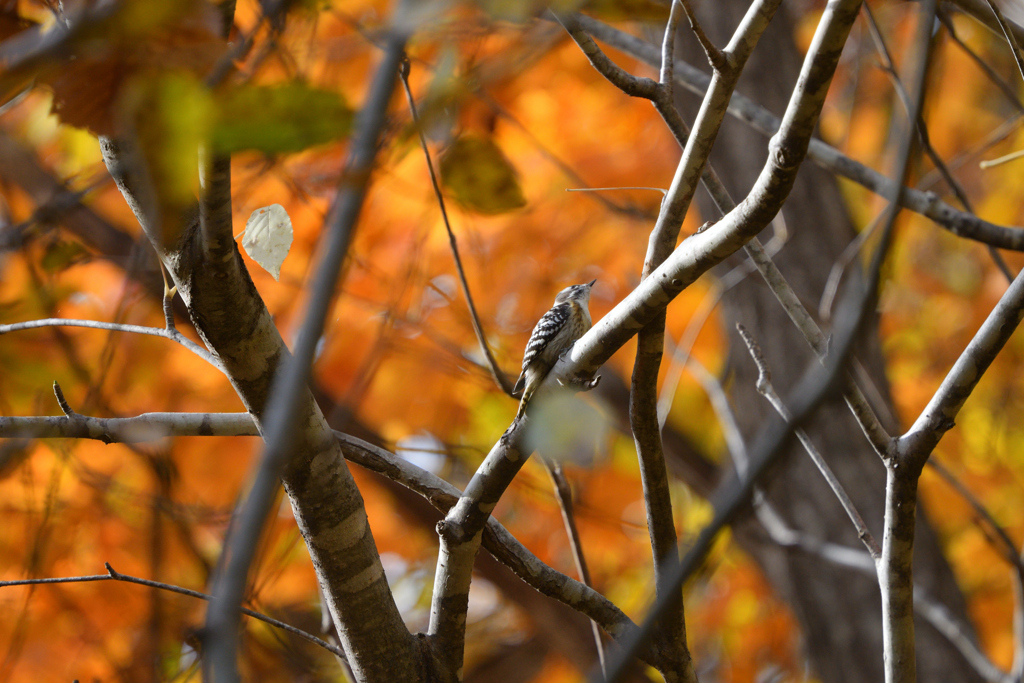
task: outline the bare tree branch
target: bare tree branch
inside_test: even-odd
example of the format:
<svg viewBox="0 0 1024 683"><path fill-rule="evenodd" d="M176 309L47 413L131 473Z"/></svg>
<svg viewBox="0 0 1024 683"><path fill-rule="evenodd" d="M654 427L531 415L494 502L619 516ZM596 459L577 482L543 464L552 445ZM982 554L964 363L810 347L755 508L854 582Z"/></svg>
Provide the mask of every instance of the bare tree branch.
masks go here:
<svg viewBox="0 0 1024 683"><path fill-rule="evenodd" d="M729 484L715 500L715 518L702 532L673 575L667 591L678 590L687 576L696 568L721 528L729 522L749 495L756 481L776 457L792 429L799 427L830 390L833 381L841 371L866 312L877 290L877 277L888 246L895 211L892 211L879 248L873 260L866 291L852 294L837 325L836 346L824 369L806 374L794 393L794 421L784 424L774 423L764 431L756 443L749 473L739 481ZM789 143L799 145L795 150L777 137L772 142L767 164L752 193L737 210L727 215L715 228L692 238L719 230L725 222L751 204L756 204L758 186L772 171L779 172L791 166L786 162L789 152L797 151L797 166L807 148L805 140L809 140L820 106L813 103L826 92L839 55L861 4L854 0L847 2L840 0L828 3L805 60L798 83L783 121L782 135L793 135ZM632 648L643 641L666 608L665 600L657 600L641 627L640 637L623 651L609 675L609 681L617 680ZM900 179L904 176L910 156L910 144L905 144L899 157Z"/></svg>
<svg viewBox="0 0 1024 683"><path fill-rule="evenodd" d="M556 460L544 458L543 460L552 482L555 496L562 514L563 522L569 541L575 565L581 582L589 587L593 586L589 570L586 562L581 540L575 518L572 491L560 463ZM598 623L591 619L592 627L599 664L603 674L606 674L606 654Z"/></svg>
<svg viewBox="0 0 1024 683"><path fill-rule="evenodd" d="M883 658L887 683L913 683L916 679L916 661L913 612L913 579L911 565L915 520L917 485L920 468L901 467L893 453L899 448L897 442L884 457L887 475L883 541L881 558L877 565L878 582L881 590L883 623ZM914 135L923 105L926 76L931 54L931 37L937 9L937 0L927 0L922 4L908 70L910 74L907 103L907 120L900 137L898 157L899 175L895 177L899 188L885 222L881 238L883 246L890 240L893 221L898 210L898 196L906 192L905 185Z"/></svg>
<svg viewBox="0 0 1024 683"><path fill-rule="evenodd" d="M1013 50L1015 59L1020 66L1021 60L1017 44L1024 43L1024 29L1016 24L1005 20L998 8L993 6L992 0L950 0L953 5L987 27L994 33L1005 37Z"/></svg>
<svg viewBox="0 0 1024 683"><path fill-rule="evenodd" d="M773 139L768 162L747 199L711 229L688 238L622 302L592 328L555 367L544 384L584 382L620 346L664 308L665 304L705 271L731 254L769 223L788 194L811 137L842 47L860 4L849 0L829 5L807 59L802 76L779 134ZM431 637L439 636L452 661L461 661L460 617L468 600L469 572L465 569L479 547L479 532L497 501L525 460L520 442L527 418L512 426L493 448L468 485L464 495L439 526L441 548L432 606ZM820 387L818 399L825 394L828 385ZM776 433L780 442L785 431L780 427ZM812 405L800 405L808 413ZM794 410L798 419L805 416ZM853 319L859 324L860 314Z"/></svg>
<svg viewBox="0 0 1024 683"><path fill-rule="evenodd" d="M923 113L919 113L916 128L922 148L964 209L971 214L975 213L964 189L952 174L944 161L932 145ZM869 5L865 3L864 10L870 33L882 60L882 68L892 81L899 99L909 113L910 107L909 96L900 78ZM1013 275L1000 253L992 246L988 244L988 250L993 261L1009 283L1013 279Z"/></svg>
<svg viewBox="0 0 1024 683"><path fill-rule="evenodd" d="M946 10L941 5L938 17L946 28L951 39L983 72L986 76L1004 95L1010 103L1020 112L1024 112L1024 106L1021 102L1016 90L968 45L961 40L956 32L954 23Z"/></svg>
<svg viewBox="0 0 1024 683"><path fill-rule="evenodd" d="M5 581L0 581L0 588L26 585L59 584L105 581L118 581L140 585L188 596L206 601L212 601L212 596L200 592L174 585L141 578L116 572L109 563L105 563L108 574L69 577L29 579ZM307 632L253 610L242 607L241 612L248 616L293 634L319 646L344 660L346 655L342 649Z"/></svg>
<svg viewBox="0 0 1024 683"><path fill-rule="evenodd" d="M70 416L44 417L0 417L0 438L92 438L108 443L133 443L151 441L169 436L260 436L255 422L249 413L145 413L129 418L97 418L74 413ZM483 537L483 547L534 589L584 614L616 640L636 630L636 625L612 603L591 588L588 582L581 583L557 571L544 563L523 545L495 519L490 518ZM421 495L437 509L446 513L458 500L462 493L456 487L433 474L386 450L350 435L335 430L334 434L346 459L383 476ZM663 658L654 648L640 654L642 658L653 666L658 666Z"/></svg>
<svg viewBox="0 0 1024 683"><path fill-rule="evenodd" d="M81 415L72 411L72 415L49 417L0 417L0 438L92 438L108 443L133 443L151 441L169 436L260 436L253 418L249 413L145 413L129 418L99 418ZM524 546L496 520L491 518L483 538L483 547L535 589L587 615L612 637L620 638L637 628L631 620L609 601L591 588L588 582L580 583L546 565ZM447 512L460 497L461 491L439 477L384 449L347 434L334 431L346 459L383 476L421 495L441 512ZM652 664L658 660L655 652L644 655Z"/></svg>
<svg viewBox="0 0 1024 683"><path fill-rule="evenodd" d="M877 562L882 551L868 529L862 517L847 493L804 430L798 428L794 433L837 497L857 531L858 536L865 545L872 559ZM775 390L771 380L771 372L760 348L753 336L738 322L737 329L746 345L759 371L757 389L771 404L787 423L792 417L784 402Z"/></svg>
<svg viewBox="0 0 1024 683"><path fill-rule="evenodd" d="M900 203L903 207L929 218L941 227L959 236L1006 249L1018 251L1024 250L1024 229L996 225L946 204L934 193L905 188L901 195ZM815 163L882 196L888 197L897 194L892 181L879 172L849 158L819 139L813 138L806 155ZM653 66L657 66L661 57L658 48L640 39L584 15L580 15L576 18L581 28L597 39ZM729 103L729 113L765 135L773 135L781 128L781 120L750 99L738 93L734 93ZM699 95L704 95L712 79L694 67L677 60L674 73L676 82Z"/></svg>
<svg viewBox="0 0 1024 683"><path fill-rule="evenodd" d="M689 0L678 0L684 8L690 26L694 34L706 55L709 63L715 72L724 72L730 68L728 55L726 51L719 50L706 35L697 19Z"/></svg>
<svg viewBox="0 0 1024 683"><path fill-rule="evenodd" d="M673 3L661 51L661 83L629 76L607 59L573 16L558 18L600 73L626 93L651 100L683 148L683 153L657 222L650 236L642 277L648 277L672 251L698 182L702 178L723 212L731 211L735 205L706 161L725 115L727 104L745 64L780 3L776 0L753 2L724 52L716 49L703 37L709 59L716 67L715 75L691 134L672 103L669 83L673 73L674 53L673 46L680 4L687 14L691 25L703 35L687 3ZM658 414L657 381L664 349L665 313L660 311L639 333L637 354L631 382L630 422L640 462L654 562L656 586L663 585L666 564L675 553L676 537ZM684 661L690 660L686 646L682 598L680 594L666 618L666 633L679 649ZM686 676L694 677L691 666L686 669Z"/></svg>
<svg viewBox="0 0 1024 683"><path fill-rule="evenodd" d="M23 330L50 327L75 327L106 330L160 337L176 342L219 370L224 371L221 362L208 351L186 337L172 327L168 329L116 323L107 323L98 321L54 318L0 325L0 335Z"/></svg>
<svg viewBox="0 0 1024 683"><path fill-rule="evenodd" d="M881 552L878 544L844 489L804 431L798 428L795 433L841 502L867 549L867 553L824 541L791 527L762 497L758 488L753 488L756 517L773 541L781 546L798 548L834 564L877 576L877 565ZM945 606L931 598L924 589L914 583L915 613L926 620L957 649L980 676L992 683L1010 683L1016 679L998 669L984 654L970 635L969 628L956 620ZM746 448L721 385L702 365L691 359L690 367L709 395L723 429L739 475L743 477L748 466ZM759 370L757 390L769 400L783 419L791 421L791 415L771 383L771 373L756 341L741 325L736 325Z"/></svg>
<svg viewBox="0 0 1024 683"><path fill-rule="evenodd" d="M125 418L103 418L87 416L76 413L72 416L20 417L0 417L0 438L81 438L98 440L107 443L136 443L147 442L167 437L184 436L260 436L250 413L179 413L153 412Z"/></svg>
<svg viewBox="0 0 1024 683"><path fill-rule="evenodd" d="M897 440L896 455L901 461L913 466L923 466L942 436L955 425L955 418L977 384L1024 317L1024 276L1019 274L993 309L974 337L960 356L912 427Z"/></svg>
<svg viewBox="0 0 1024 683"><path fill-rule="evenodd" d="M433 165L426 139L419 120L414 99L408 81L410 62L406 56L400 68L400 75L412 117L413 124L417 131L434 192L437 199L443 221L449 238L449 242L462 290L467 302L473 328L482 352L494 380L506 395L513 396L513 384L501 369L490 348L485 335L473 300L471 295L459 252L457 241L450 224L444 200Z"/></svg>
<svg viewBox="0 0 1024 683"><path fill-rule="evenodd" d="M362 204L388 105L404 50L406 35L393 27L387 36L385 52L359 120L338 196L325 228L327 242L312 288L307 312L295 344L294 355L283 360L268 397L263 433L266 444L252 487L240 511L222 571L214 580L214 599L206 618L210 644L206 665L217 681L237 681L236 656L239 605L243 599L248 573L264 523L271 510L279 477L296 454L296 434L305 403L298 398L308 394L307 383L311 370L311 363L335 286ZM349 663L357 680L363 680L382 667L381 657L387 652L387 668L391 676L412 678L419 669L417 649L396 608L368 526L362 501L355 490L342 537L330 531L321 550L348 564L355 543L371 564L353 572L342 593L327 593L331 611L343 639L362 635L361 642L346 643ZM373 624L373 632L353 628L357 615L343 616L358 606L351 593L356 589L365 592L360 600L374 603L380 618Z"/></svg>

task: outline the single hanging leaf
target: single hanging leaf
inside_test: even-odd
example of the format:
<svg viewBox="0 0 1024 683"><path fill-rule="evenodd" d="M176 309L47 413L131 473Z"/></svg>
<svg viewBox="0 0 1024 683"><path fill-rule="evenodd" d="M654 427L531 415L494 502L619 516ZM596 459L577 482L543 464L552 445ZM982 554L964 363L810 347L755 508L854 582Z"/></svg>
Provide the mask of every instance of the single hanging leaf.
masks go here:
<svg viewBox="0 0 1024 683"><path fill-rule="evenodd" d="M218 118L212 132L212 141L216 149L227 153L253 148L269 154L296 152L341 138L348 134L354 117L352 111L337 93L315 88L298 82L275 86L240 86L217 94Z"/></svg>
<svg viewBox="0 0 1024 683"><path fill-rule="evenodd" d="M278 203L254 211L247 221L242 244L246 253L277 280L279 279L281 265L289 252L293 239L293 232L291 220L285 209Z"/></svg>
<svg viewBox="0 0 1024 683"><path fill-rule="evenodd" d="M74 241L57 240L47 245L46 250L41 260L41 264L44 270L51 274L59 272L88 259L89 253L82 245Z"/></svg>
<svg viewBox="0 0 1024 683"><path fill-rule="evenodd" d="M442 157L440 167L443 185L452 193L455 200L470 210L485 214L500 214L525 206L526 201L519 183L516 170L500 149L491 139L472 136L462 136L452 144Z"/></svg>

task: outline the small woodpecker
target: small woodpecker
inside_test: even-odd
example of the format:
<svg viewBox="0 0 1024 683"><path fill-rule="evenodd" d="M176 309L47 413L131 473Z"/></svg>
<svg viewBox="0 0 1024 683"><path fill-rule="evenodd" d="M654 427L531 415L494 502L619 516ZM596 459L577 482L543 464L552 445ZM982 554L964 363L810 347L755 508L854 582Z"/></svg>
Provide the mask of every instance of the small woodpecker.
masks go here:
<svg viewBox="0 0 1024 683"><path fill-rule="evenodd" d="M591 289L597 279L588 283L575 285L565 288L556 296L554 304L541 318L535 327L526 348L522 365L522 371L513 390L514 395L522 394L516 418L517 422L524 414L528 403L539 386L561 355L591 328L592 322L588 307Z"/></svg>

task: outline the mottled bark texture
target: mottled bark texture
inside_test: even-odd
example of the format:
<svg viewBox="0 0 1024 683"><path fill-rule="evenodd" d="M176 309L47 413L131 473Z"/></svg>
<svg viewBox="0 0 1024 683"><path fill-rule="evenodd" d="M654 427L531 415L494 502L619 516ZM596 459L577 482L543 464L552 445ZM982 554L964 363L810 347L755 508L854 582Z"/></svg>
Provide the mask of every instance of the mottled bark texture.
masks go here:
<svg viewBox="0 0 1024 683"><path fill-rule="evenodd" d="M881 601L875 578L833 565L802 552L773 545L748 519L737 527L737 541L760 565L802 625L807 654L818 676L827 683L883 680ZM724 305L731 342L729 363L737 418L746 437L751 438L773 409L756 390L757 371L733 326L741 321L759 341L773 370L779 392L785 395L814 357L810 348L756 273L726 295ZM832 264L855 234L834 177L816 166L804 163L783 212L791 237L775 260L799 296L814 311ZM823 406L806 429L854 500L874 534L880 538L885 501L886 471L841 399ZM766 496L791 527L825 540L859 548L857 533L819 472L793 441L792 453L764 486ZM793 8L784 4L749 62L737 89L777 113L783 112L802 60L793 43ZM730 118L723 127L710 160L734 196L745 195L764 163L767 138ZM914 558L915 578L955 614L966 621L964 600L925 516L919 514ZM962 657L931 626L918 622L918 669L922 680L979 681ZM724 0L699 6L696 13L712 40L721 45L738 23L749 3L739 0ZM880 345L874 324L856 351L882 396L888 396ZM702 49L684 27L677 42L680 56L693 64L707 63ZM676 96L686 118L693 118L699 102L686 92ZM717 215L703 191L697 197L704 216Z"/></svg>
<svg viewBox="0 0 1024 683"><path fill-rule="evenodd" d="M362 498L344 461L341 449L309 391L302 396L301 419L295 431L295 452L281 476L354 675L358 681L419 680L423 660L413 637L406 629L393 600L367 520ZM111 139L101 139L101 149L109 171L169 270L199 335L221 362L236 392L262 433L266 406L277 367L288 351L250 277L235 243L226 237L231 225L208 214L201 231L198 211L183 216L171 232L178 237L172 245L161 242L161 235L169 233L152 225L145 195L145 179L140 177L131 152ZM222 198L214 206L223 211L230 201ZM204 232L211 238L220 233L218 241L202 239Z"/></svg>

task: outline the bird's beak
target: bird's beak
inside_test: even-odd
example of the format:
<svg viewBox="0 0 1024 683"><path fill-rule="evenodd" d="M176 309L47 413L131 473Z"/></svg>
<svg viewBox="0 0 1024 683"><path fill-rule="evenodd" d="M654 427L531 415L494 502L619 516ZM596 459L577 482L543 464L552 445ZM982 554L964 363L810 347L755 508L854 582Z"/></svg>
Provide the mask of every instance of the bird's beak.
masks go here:
<svg viewBox="0 0 1024 683"><path fill-rule="evenodd" d="M592 287L596 282L597 280L595 277L595 279L591 281L588 283L588 287Z"/></svg>

